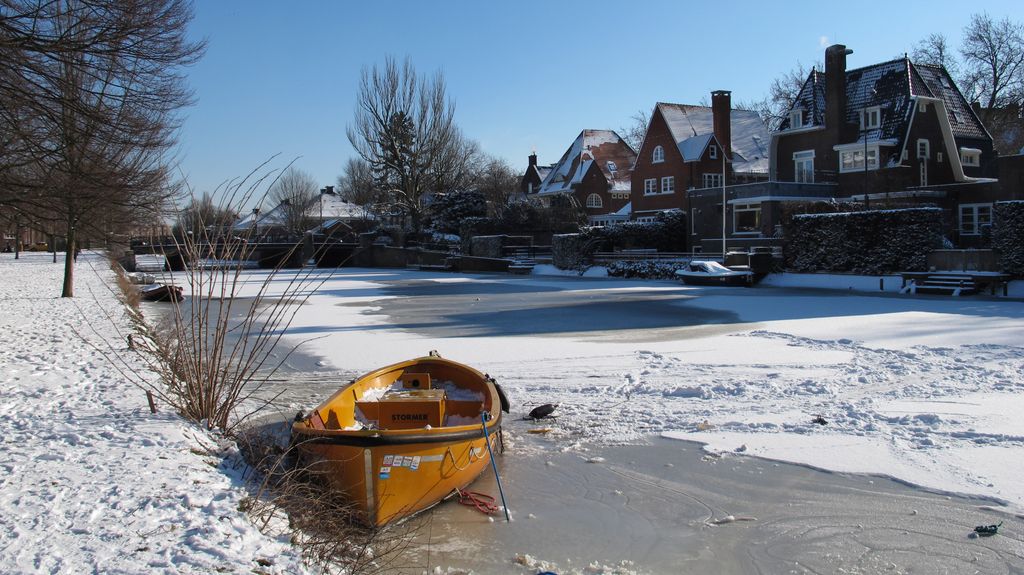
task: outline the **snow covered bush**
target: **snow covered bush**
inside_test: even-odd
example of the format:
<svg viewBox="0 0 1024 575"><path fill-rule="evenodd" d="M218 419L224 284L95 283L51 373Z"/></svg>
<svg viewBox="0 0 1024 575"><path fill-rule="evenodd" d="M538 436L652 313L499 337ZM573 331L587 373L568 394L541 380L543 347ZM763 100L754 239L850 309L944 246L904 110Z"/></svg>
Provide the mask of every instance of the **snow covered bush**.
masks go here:
<svg viewBox="0 0 1024 575"><path fill-rule="evenodd" d="M625 222L604 227L588 228L583 232L587 239L598 243L601 251L610 251L635 248L654 249L664 252L677 252L686 250L687 221L685 213L678 211L659 213L654 222Z"/></svg>
<svg viewBox="0 0 1024 575"><path fill-rule="evenodd" d="M487 216L487 203L482 193L475 191L456 191L436 195L430 205L430 219L432 227L439 232L454 234L458 234L463 221L468 218L481 218Z"/></svg>
<svg viewBox="0 0 1024 575"><path fill-rule="evenodd" d="M675 272L687 266L688 261L614 261L607 266L608 276L615 277L645 279L675 279Z"/></svg>
<svg viewBox="0 0 1024 575"><path fill-rule="evenodd" d="M907 209L795 215L787 222L785 256L789 269L804 272L826 271L835 272L849 272L872 275L895 271L922 271L927 269L927 256L929 252L942 247L942 211L938 208L911 208Z"/></svg>
<svg viewBox="0 0 1024 575"><path fill-rule="evenodd" d="M558 269L574 269L583 270L592 252L587 250L587 238L582 234L557 234L552 237L552 262Z"/></svg>
<svg viewBox="0 0 1024 575"><path fill-rule="evenodd" d="M1024 277L1024 201L995 202L993 210L992 247L997 251L1002 272Z"/></svg>

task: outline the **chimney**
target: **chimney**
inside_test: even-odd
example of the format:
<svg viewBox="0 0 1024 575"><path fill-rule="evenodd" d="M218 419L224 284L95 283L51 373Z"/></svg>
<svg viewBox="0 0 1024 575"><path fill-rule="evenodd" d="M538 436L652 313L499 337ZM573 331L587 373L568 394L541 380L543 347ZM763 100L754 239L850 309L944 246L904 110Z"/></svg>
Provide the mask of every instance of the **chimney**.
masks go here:
<svg viewBox="0 0 1024 575"><path fill-rule="evenodd" d="M536 166L537 164L537 156L535 152L529 156L529 162L528 166Z"/></svg>
<svg viewBox="0 0 1024 575"><path fill-rule="evenodd" d="M723 150L727 159L732 159L731 130L731 92L724 90L716 90L711 93L712 97L713 130L716 138L724 149Z"/></svg>
<svg viewBox="0 0 1024 575"><path fill-rule="evenodd" d="M827 47L825 53L825 129L832 133L835 141L839 141L846 116L846 56L854 52L842 44L838 44Z"/></svg>

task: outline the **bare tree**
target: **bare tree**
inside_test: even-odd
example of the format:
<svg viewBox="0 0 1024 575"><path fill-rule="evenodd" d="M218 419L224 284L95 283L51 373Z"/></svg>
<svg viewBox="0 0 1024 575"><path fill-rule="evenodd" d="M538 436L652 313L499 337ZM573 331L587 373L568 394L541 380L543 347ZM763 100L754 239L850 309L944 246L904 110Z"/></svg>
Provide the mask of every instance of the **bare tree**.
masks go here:
<svg viewBox="0 0 1024 575"><path fill-rule="evenodd" d="M444 78L439 72L429 78L417 74L409 58L401 65L389 56L382 67L363 68L354 121L347 129L347 136L360 157L371 166L378 184L387 195L392 205L409 216L412 229L420 232L424 195L430 190L431 176L435 166L448 150L455 136L454 103L447 97Z"/></svg>
<svg viewBox="0 0 1024 575"><path fill-rule="evenodd" d="M283 210L283 224L287 231L293 234L300 234L312 227L312 220L307 214L310 207L317 199L318 187L314 178L306 172L292 166L286 169L270 188L269 197L273 203L281 206Z"/></svg>
<svg viewBox="0 0 1024 575"><path fill-rule="evenodd" d="M452 138L448 145L443 148L430 172L431 182L431 192L436 193L444 193L453 191L464 190L474 187L476 178L486 159L477 142L465 138L458 128L453 128Z"/></svg>
<svg viewBox="0 0 1024 575"><path fill-rule="evenodd" d="M7 198L23 211L47 218L55 234L60 229L67 245L62 296L73 297L73 257L82 234L106 236L114 225L126 225L141 211L161 211L178 190L170 184L170 153L180 121L176 112L192 101L180 69L199 60L205 45L186 40L184 31L193 14L187 0L137 0L129 3L112 0L55 0L47 2L5 0L0 21L0 49L9 57L0 76L0 100L17 102L2 113L13 123L8 129L22 139L18 166L0 167L13 194Z"/></svg>
<svg viewBox="0 0 1024 575"><path fill-rule="evenodd" d="M643 142L648 127L649 113L642 109L638 109L630 118L630 125L619 128L619 135L635 152L639 152L639 149Z"/></svg>
<svg viewBox="0 0 1024 575"><path fill-rule="evenodd" d="M506 207L520 198L521 194L520 186L520 177L506 161L491 157L483 166L476 179L476 190L482 194L486 201L491 215L498 217L502 215Z"/></svg>
<svg viewBox="0 0 1024 575"><path fill-rule="evenodd" d="M796 67L774 79L769 87L769 92L763 99L749 102L742 102L735 104L738 109L752 110L758 112L769 131L775 131L786 117L788 113L813 69L822 69L821 63L817 63L814 68L806 68L803 64L798 62Z"/></svg>
<svg viewBox="0 0 1024 575"><path fill-rule="evenodd" d="M363 207L365 213L374 213L374 207L377 202L377 191L371 167L366 161L358 157L347 159L342 176L338 176L337 185L339 195L346 201Z"/></svg>
<svg viewBox="0 0 1024 575"><path fill-rule="evenodd" d="M954 78L960 78L959 64L954 53L950 48L946 38L943 34L933 33L917 43L911 54L911 58L914 62L930 64L943 66Z"/></svg>
<svg viewBox="0 0 1024 575"><path fill-rule="evenodd" d="M984 110L992 110L1021 102L1024 91L1024 27L1006 18L995 22L988 14L974 15L965 30L963 44L960 50L965 66L964 83L965 95L969 94L969 99L980 101ZM983 117L983 122L989 118Z"/></svg>

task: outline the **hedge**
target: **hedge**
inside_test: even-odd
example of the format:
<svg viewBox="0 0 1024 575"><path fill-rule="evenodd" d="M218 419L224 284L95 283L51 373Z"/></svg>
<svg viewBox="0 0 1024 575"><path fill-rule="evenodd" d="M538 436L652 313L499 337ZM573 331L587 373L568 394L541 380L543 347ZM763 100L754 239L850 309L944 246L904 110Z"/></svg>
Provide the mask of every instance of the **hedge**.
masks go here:
<svg viewBox="0 0 1024 575"><path fill-rule="evenodd" d="M1019 276L1024 276L1024 201L1005 201L995 203L993 209L992 247L998 251L1000 265L1003 272Z"/></svg>
<svg viewBox="0 0 1024 575"><path fill-rule="evenodd" d="M794 271L803 272L826 271L874 275L897 271L927 271L927 255L931 250L942 248L942 210L936 207L839 213L794 215L787 223L785 255L787 266Z"/></svg>

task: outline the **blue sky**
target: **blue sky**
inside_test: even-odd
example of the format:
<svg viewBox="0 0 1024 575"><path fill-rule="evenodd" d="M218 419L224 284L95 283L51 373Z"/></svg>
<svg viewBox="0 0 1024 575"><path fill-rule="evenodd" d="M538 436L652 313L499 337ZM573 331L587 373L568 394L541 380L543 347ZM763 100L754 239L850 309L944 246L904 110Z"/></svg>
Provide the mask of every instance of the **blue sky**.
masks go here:
<svg viewBox="0 0 1024 575"><path fill-rule="evenodd" d="M410 56L419 72L443 71L461 129L490 153L524 169L531 149L536 149L542 164L556 161L582 128L624 128L639 109L648 113L656 101L698 104L716 89L732 90L734 101L761 98L774 78L802 63L807 66L822 60L825 45L842 42L855 51L847 60L850 68L887 60L912 50L918 40L933 32L945 33L955 48L973 10L1021 21L1019 1L984 2L967 10L962 2L755 2L494 2L483 0L460 2L264 2L249 0L197 0L191 34L209 41L206 57L187 72L198 103L187 110L180 141L181 170L196 192L212 191L225 180L244 175L276 153L275 167L292 161L324 185L333 184L353 151L344 133L352 119L361 67L381 63L386 55Z"/></svg>

